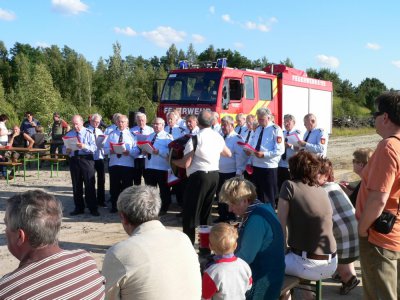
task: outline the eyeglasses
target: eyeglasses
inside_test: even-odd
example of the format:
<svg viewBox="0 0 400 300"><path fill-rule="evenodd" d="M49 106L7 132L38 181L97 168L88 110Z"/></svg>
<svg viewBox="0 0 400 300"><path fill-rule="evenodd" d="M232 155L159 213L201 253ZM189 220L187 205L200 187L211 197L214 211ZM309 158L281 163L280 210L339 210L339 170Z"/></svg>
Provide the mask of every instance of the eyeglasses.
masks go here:
<svg viewBox="0 0 400 300"><path fill-rule="evenodd" d="M353 164L361 164L362 162L355 159L352 160Z"/></svg>
<svg viewBox="0 0 400 300"><path fill-rule="evenodd" d="M375 119L379 116L384 114L386 112L378 111L376 112L374 112L373 115L374 119Z"/></svg>

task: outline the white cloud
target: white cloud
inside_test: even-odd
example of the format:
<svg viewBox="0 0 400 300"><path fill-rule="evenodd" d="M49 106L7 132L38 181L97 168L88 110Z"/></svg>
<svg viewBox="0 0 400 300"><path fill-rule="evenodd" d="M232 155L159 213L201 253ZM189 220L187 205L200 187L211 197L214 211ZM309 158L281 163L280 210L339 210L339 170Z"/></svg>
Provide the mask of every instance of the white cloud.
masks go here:
<svg viewBox="0 0 400 300"><path fill-rule="evenodd" d="M340 63L338 58L332 56L328 56L320 54L321 55L317 55L317 57L316 57L319 64L325 67L334 68L340 67L339 66Z"/></svg>
<svg viewBox="0 0 400 300"><path fill-rule="evenodd" d="M263 32L267 32L270 31L270 27L266 26L268 25L262 24L258 24L257 29Z"/></svg>
<svg viewBox="0 0 400 300"><path fill-rule="evenodd" d="M137 34L137 32L133 30L133 29L128 26L129 27L124 28L116 27L114 27L114 31L115 33L124 35L129 36L136 36Z"/></svg>
<svg viewBox="0 0 400 300"><path fill-rule="evenodd" d="M221 16L222 20L228 23L233 23L233 20L232 22L231 18L229 14L225 14Z"/></svg>
<svg viewBox="0 0 400 300"><path fill-rule="evenodd" d="M270 27L261 20L260 24L252 21L247 21L244 25L245 28L251 30L258 30L263 32L267 32L270 31Z"/></svg>
<svg viewBox="0 0 400 300"><path fill-rule="evenodd" d="M391 62L395 67L400 68L400 60L396 60L398 61L393 61Z"/></svg>
<svg viewBox="0 0 400 300"><path fill-rule="evenodd" d="M209 8L209 12L212 14L215 14L215 7L214 6L210 6Z"/></svg>
<svg viewBox="0 0 400 300"><path fill-rule="evenodd" d="M235 42L234 45L235 48L241 49L245 47L245 45L243 43L239 42Z"/></svg>
<svg viewBox="0 0 400 300"><path fill-rule="evenodd" d="M0 20L9 21L13 21L16 17L15 13L11 11L5 10L0 8Z"/></svg>
<svg viewBox="0 0 400 300"><path fill-rule="evenodd" d="M89 6L79 0L52 0L52 6L54 11L64 14L69 15L76 15L82 12L86 12L88 10Z"/></svg>
<svg viewBox="0 0 400 300"><path fill-rule="evenodd" d="M373 50L380 50L381 48L382 47L378 44L374 43L367 43L366 46L366 48Z"/></svg>
<svg viewBox="0 0 400 300"><path fill-rule="evenodd" d="M198 44L204 43L205 39L205 37L201 35L197 34L192 34L193 43Z"/></svg>
<svg viewBox="0 0 400 300"><path fill-rule="evenodd" d="M245 24L245 28L252 30L256 29L257 28L257 24L255 22L247 21Z"/></svg>
<svg viewBox="0 0 400 300"><path fill-rule="evenodd" d="M50 48L50 45L48 43L44 42L37 42L35 43L36 47L43 48Z"/></svg>
<svg viewBox="0 0 400 300"><path fill-rule="evenodd" d="M183 41L187 34L183 31L178 31L170 27L160 26L155 29L155 30L148 32L143 32L142 35L147 39L154 43L158 46L164 48L168 48L173 43L178 43Z"/></svg>
<svg viewBox="0 0 400 300"><path fill-rule="evenodd" d="M278 21L279 20L275 17L271 17L269 20L270 23L277 23Z"/></svg>

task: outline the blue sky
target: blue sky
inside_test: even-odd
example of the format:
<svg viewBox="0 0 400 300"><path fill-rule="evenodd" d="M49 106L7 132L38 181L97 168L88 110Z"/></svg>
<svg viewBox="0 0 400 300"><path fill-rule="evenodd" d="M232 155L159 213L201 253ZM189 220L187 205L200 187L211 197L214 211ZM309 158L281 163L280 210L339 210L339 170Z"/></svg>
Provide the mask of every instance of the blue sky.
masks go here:
<svg viewBox="0 0 400 300"><path fill-rule="evenodd" d="M270 62L278 62L289 57L298 69L327 67L339 74L340 78L349 80L356 86L364 79L375 77L382 81L389 88L400 89L400 41L399 37L400 21L398 14L400 10L400 1L393 0L385 1L324 1L318 0L289 1L249 0L245 1L227 0L180 1L88 0L0 0L0 38L9 50L17 42L44 47L55 44L61 48L66 45L83 55L95 64L100 57L107 58L112 54L112 44L118 41L122 47L122 56L132 55L147 58L164 55L171 43L186 51L189 43L193 43L196 50L199 54L211 44L215 47L235 50L252 60L266 56Z"/></svg>

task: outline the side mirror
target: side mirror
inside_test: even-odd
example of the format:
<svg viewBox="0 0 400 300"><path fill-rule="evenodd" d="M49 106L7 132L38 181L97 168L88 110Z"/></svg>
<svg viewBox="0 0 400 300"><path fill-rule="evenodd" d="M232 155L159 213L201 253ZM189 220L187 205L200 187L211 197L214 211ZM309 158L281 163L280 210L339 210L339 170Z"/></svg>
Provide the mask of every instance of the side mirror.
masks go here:
<svg viewBox="0 0 400 300"><path fill-rule="evenodd" d="M225 111L226 110L229 108L229 100L227 91L227 87L225 86L224 86L222 92L222 107Z"/></svg>
<svg viewBox="0 0 400 300"><path fill-rule="evenodd" d="M153 93L152 98L153 102L157 102L159 101L158 86L158 82L156 81L154 82L153 83Z"/></svg>

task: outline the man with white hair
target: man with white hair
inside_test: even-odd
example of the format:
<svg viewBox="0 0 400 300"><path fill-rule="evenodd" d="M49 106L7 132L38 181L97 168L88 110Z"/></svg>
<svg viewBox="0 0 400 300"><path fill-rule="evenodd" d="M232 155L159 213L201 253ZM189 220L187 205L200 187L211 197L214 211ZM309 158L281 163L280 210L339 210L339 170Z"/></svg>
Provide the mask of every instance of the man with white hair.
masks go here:
<svg viewBox="0 0 400 300"><path fill-rule="evenodd" d="M250 178L256 187L258 199L265 203L269 203L274 207L276 197L278 192L277 189L277 175L278 163L284 151L284 142L282 129L277 125L272 122L272 115L270 109L263 107L258 109L256 113L259 125L255 131L250 143L250 144L255 150L255 152L246 151L247 155L252 155L253 174Z"/></svg>
<svg viewBox="0 0 400 300"><path fill-rule="evenodd" d="M104 135L103 131L99 127L101 123L102 119L101 114L96 113L91 115L90 124L87 128L92 131L94 136L97 148L94 154L94 158L95 168L97 175L97 202L100 207L105 207L105 175L104 152L104 145L103 143L104 139Z"/></svg>
<svg viewBox="0 0 400 300"><path fill-rule="evenodd" d="M168 133L173 136L174 139L177 139L181 137L185 134L186 129L185 128L178 125L178 115L173 111L172 111L167 114L167 121L168 125L167 126L166 125L164 130Z"/></svg>
<svg viewBox="0 0 400 300"><path fill-rule="evenodd" d="M136 121L137 125L130 129L131 133L136 137L137 141L142 141L146 140L149 135L154 132L153 128L147 125L147 115L141 112L136 113ZM145 155L140 154L135 158L134 165L134 173L133 177L135 185L141 185L141 179L144 174L145 166Z"/></svg>
<svg viewBox="0 0 400 300"><path fill-rule="evenodd" d="M139 154L139 150L136 146L136 139L131 133L128 128L128 117L125 115L119 115L117 120L118 128L110 134L104 146L105 154L109 155L110 159L109 164L111 207L110 213L116 213L117 211L116 204L119 194L126 188L132 185L133 181L134 159ZM122 154L115 153L111 144L123 143L125 149Z"/></svg>
<svg viewBox="0 0 400 300"><path fill-rule="evenodd" d="M119 196L117 205L120 218L125 232L129 235L127 239L112 246L105 255L102 271L106 279L106 299L160 299L197 300L201 298L201 278L198 257L188 237L180 231L175 229L167 229L158 219L161 203L160 197L156 188L144 185L142 186L133 186L126 189Z"/></svg>
<svg viewBox="0 0 400 300"><path fill-rule="evenodd" d="M99 216L98 207L96 200L95 179L94 154L97 149L93 133L83 126L83 118L79 115L74 115L72 119L72 130L67 133L66 137L77 139L77 144L78 150L72 151L72 149L68 148L64 145L63 152L71 157L69 164L72 183L75 208L69 215L73 216L85 213L84 212L85 206L89 208L91 215L95 216ZM85 187L85 199L83 196L83 184Z"/></svg>
<svg viewBox="0 0 400 300"><path fill-rule="evenodd" d="M246 138L246 134L247 136L248 129L246 125L246 115L242 113L240 113L236 115L236 120L237 124L234 130L235 130L235 132L239 134L243 139L244 141Z"/></svg>
<svg viewBox="0 0 400 300"><path fill-rule="evenodd" d="M147 141L151 143L154 149L151 153L142 153L146 155L145 169L144 176L145 184L157 187L159 187L162 203L160 215L164 215L167 213L171 200L171 196L170 189L167 183L168 171L170 167L167 159L168 159L169 150L168 145L173 139L172 135L164 131L164 127L165 121L161 118L155 118L153 125L154 132L148 136Z"/></svg>
<svg viewBox="0 0 400 300"><path fill-rule="evenodd" d="M212 113L213 119L211 127L215 132L220 133L221 131L221 124L218 123L219 118L219 114L217 112L213 111Z"/></svg>
<svg viewBox="0 0 400 300"><path fill-rule="evenodd" d="M317 128L317 119L315 115L309 112L304 118L304 125L307 130L304 135L304 140L298 142L299 147L300 145L305 150L317 154L323 157L326 157L327 152L328 140L328 136L325 131L321 128Z"/></svg>

